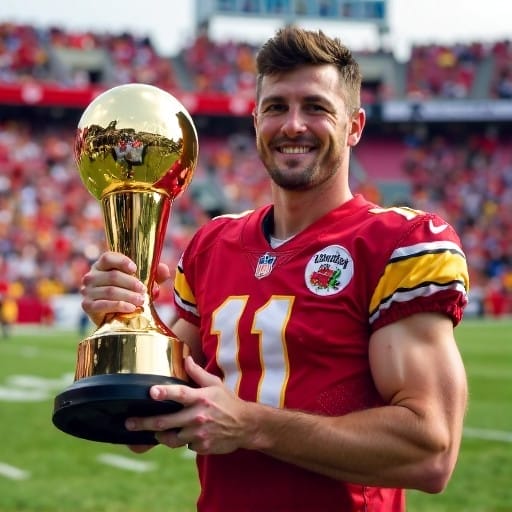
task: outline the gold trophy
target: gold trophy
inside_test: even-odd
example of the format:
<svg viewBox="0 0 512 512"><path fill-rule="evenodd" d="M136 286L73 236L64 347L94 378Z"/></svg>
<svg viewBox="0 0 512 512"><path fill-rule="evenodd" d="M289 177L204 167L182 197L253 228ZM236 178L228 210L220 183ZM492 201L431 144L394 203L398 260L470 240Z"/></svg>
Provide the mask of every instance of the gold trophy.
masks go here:
<svg viewBox="0 0 512 512"><path fill-rule="evenodd" d="M55 426L66 433L89 440L121 444L157 444L152 432L128 432L124 426L125 418L132 416L149 416L170 413L181 409L182 405L171 401L155 401L149 397L149 388L155 384L190 384L183 365L184 345L160 319L150 297L173 201L189 185L197 163L198 139L192 119L182 104L170 94L156 87L142 84L128 84L112 88L98 96L85 110L79 122L75 143L75 159L83 182L91 194L101 202L109 249L129 256L137 265L137 276L146 286L147 292L143 306L133 313L110 315L94 333L79 343L74 383L55 398L52 420Z"/></svg>

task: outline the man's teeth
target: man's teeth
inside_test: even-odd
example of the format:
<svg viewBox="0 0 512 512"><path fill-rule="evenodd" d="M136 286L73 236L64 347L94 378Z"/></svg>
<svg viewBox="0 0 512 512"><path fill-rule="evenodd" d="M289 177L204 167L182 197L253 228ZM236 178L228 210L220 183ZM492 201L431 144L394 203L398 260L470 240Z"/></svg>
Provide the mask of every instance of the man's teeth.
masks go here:
<svg viewBox="0 0 512 512"><path fill-rule="evenodd" d="M282 153L291 154L298 154L305 153L309 152L309 147L301 146L298 146L294 147L282 147L281 150Z"/></svg>

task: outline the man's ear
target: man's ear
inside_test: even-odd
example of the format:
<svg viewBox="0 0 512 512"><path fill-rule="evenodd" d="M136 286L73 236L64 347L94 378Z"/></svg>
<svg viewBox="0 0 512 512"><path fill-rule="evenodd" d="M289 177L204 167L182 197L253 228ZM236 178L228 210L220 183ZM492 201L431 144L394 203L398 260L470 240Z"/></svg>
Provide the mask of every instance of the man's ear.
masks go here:
<svg viewBox="0 0 512 512"><path fill-rule="evenodd" d="M348 145L352 147L356 146L360 139L365 125L366 119L366 115L364 109L359 108L357 112L353 114L350 120L350 128L348 138Z"/></svg>
<svg viewBox="0 0 512 512"><path fill-rule="evenodd" d="M257 111L255 106L252 111L253 125L256 130L257 124Z"/></svg>

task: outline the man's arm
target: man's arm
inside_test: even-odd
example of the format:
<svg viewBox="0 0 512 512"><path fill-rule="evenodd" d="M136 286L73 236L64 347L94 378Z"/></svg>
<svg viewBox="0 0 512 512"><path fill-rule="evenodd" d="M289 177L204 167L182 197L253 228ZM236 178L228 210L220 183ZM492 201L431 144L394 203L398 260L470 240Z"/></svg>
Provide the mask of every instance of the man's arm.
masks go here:
<svg viewBox="0 0 512 512"><path fill-rule="evenodd" d="M445 487L454 469L460 444L467 399L467 389L465 373L460 355L453 337L452 321L437 314L418 314L380 329L372 337L370 343L370 358L373 375L378 390L389 405L346 415L341 417L321 418L312 415L291 413L262 408L255 414L254 438L248 445L275 457L339 479L363 484L393 487L415 488L429 492L439 492Z"/></svg>
<svg viewBox="0 0 512 512"><path fill-rule="evenodd" d="M415 315L380 329L373 334L370 343L370 362L376 386L388 405L335 417L320 416L296 411L277 409L239 399L216 377L207 373L190 359L186 361L187 372L202 387L197 389L180 386L155 386L151 391L153 398L175 400L185 404L184 409L172 415L150 418L131 419L127 424L128 428L161 431L175 427L182 428L179 432L160 432L156 435L162 443L172 447L188 444L199 453L225 453L241 448L258 450L279 459L340 480L374 486L414 488L429 492L439 492L444 489L453 471L458 454L467 399L466 377L461 358L454 339L452 321L438 314L424 313Z"/></svg>
<svg viewBox="0 0 512 512"><path fill-rule="evenodd" d="M201 365L204 363L204 358L201 345L199 330L195 325L183 319L179 318L172 326L171 329L178 339L184 342L188 347L191 355L195 362Z"/></svg>

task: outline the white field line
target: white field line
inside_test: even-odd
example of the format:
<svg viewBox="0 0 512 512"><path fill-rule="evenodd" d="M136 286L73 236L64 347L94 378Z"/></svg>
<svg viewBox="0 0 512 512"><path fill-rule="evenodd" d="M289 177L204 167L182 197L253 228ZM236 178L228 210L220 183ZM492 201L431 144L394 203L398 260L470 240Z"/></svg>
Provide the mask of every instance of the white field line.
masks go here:
<svg viewBox="0 0 512 512"><path fill-rule="evenodd" d="M121 469L136 472L146 472L151 471L155 469L155 464L152 462L142 461L127 457L113 454L102 454L97 457L97 460L101 463L115 467Z"/></svg>
<svg viewBox="0 0 512 512"><path fill-rule="evenodd" d="M512 432L495 430L466 427L464 429L463 436L467 438L478 439L483 440L503 442L508 443L512 443Z"/></svg>
<svg viewBox="0 0 512 512"><path fill-rule="evenodd" d="M45 349L39 346L27 345L6 345L2 347L3 351L17 354L28 359L41 358L64 361L71 361L76 358L76 353L73 354L66 350L52 349Z"/></svg>
<svg viewBox="0 0 512 512"><path fill-rule="evenodd" d="M0 476L2 476L12 480L23 480L29 478L30 473L14 466L9 465L5 463L0 462Z"/></svg>

